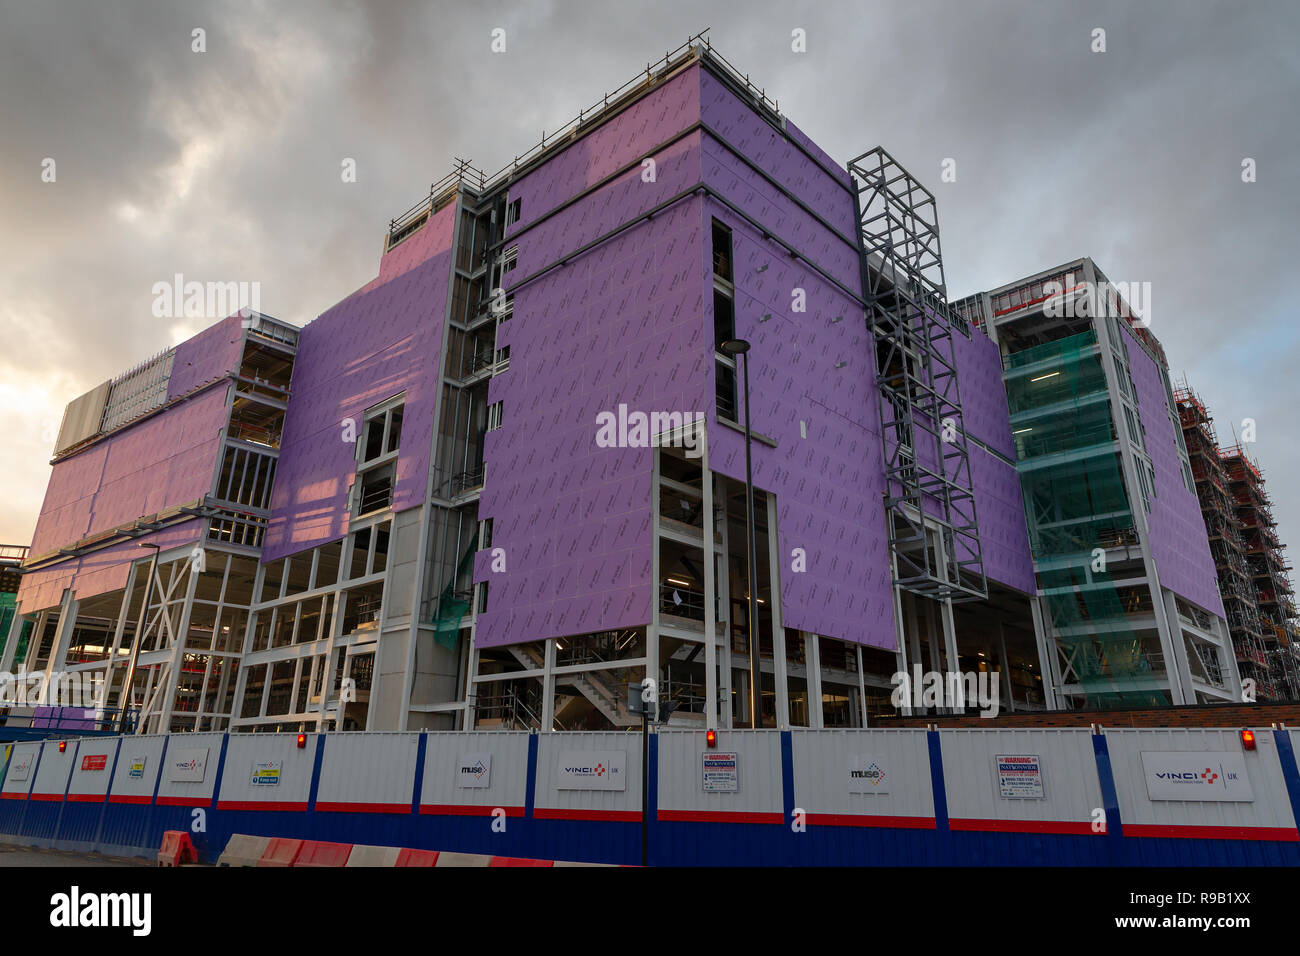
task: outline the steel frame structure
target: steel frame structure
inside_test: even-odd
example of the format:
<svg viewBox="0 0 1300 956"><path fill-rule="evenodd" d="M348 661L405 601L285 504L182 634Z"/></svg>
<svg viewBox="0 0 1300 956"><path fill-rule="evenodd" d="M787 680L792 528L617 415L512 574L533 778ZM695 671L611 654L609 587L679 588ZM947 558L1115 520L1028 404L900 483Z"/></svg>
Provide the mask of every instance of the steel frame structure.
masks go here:
<svg viewBox="0 0 1300 956"><path fill-rule="evenodd" d="M856 193L862 286L877 355L876 382L882 397L880 412L886 483L885 501L890 551L897 558L895 584L922 597L959 602L986 599L988 595L952 337L954 324L947 303L935 197L880 146L854 159L848 166Z"/></svg>

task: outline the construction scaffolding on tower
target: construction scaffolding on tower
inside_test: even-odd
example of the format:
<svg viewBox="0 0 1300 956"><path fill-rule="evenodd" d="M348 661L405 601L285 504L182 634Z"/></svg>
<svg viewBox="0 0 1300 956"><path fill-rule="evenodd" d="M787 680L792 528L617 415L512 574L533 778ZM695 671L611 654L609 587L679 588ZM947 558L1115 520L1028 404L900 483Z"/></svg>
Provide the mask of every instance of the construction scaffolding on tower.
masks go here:
<svg viewBox="0 0 1300 956"><path fill-rule="evenodd" d="M1241 444L1219 451L1230 486L1229 490L1240 525L1255 594L1265 652L1269 663L1270 695L1273 699L1300 700L1300 660L1294 640L1295 626L1294 596L1276 527L1262 474Z"/></svg>
<svg viewBox="0 0 1300 956"><path fill-rule="evenodd" d="M1213 425L1213 418L1196 392L1183 381L1174 393L1197 494L1215 566L1224 609L1241 675L1255 681L1258 695L1267 699L1275 698L1277 688L1265 641L1245 538Z"/></svg>

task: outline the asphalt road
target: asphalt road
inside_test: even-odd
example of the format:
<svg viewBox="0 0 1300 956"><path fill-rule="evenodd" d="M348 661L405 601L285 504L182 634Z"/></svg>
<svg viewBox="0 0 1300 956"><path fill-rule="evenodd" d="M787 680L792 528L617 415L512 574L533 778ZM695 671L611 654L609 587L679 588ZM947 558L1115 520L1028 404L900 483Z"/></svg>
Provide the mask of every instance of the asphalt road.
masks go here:
<svg viewBox="0 0 1300 956"><path fill-rule="evenodd" d="M140 858L125 858L105 856L97 853L78 853L68 851L6 845L0 844L0 867L125 867L150 866L150 861Z"/></svg>

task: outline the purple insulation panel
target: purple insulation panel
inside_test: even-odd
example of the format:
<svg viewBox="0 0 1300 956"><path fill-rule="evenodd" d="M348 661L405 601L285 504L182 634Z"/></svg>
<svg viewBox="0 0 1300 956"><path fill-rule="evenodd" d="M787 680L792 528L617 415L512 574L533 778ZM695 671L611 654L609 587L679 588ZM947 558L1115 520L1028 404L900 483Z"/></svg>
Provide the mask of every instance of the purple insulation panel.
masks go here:
<svg viewBox="0 0 1300 956"><path fill-rule="evenodd" d="M18 598L22 613L27 614L57 606L65 588L74 588L79 600L124 588L131 563L150 557L150 552L140 550L143 543L157 544L163 551L199 541L204 529L204 522L192 519L157 532L62 562L48 569L27 573L22 576Z"/></svg>
<svg viewBox="0 0 1300 956"><path fill-rule="evenodd" d="M736 335L750 341L751 428L776 442L775 448L757 440L752 446L755 487L776 494L783 625L827 636L886 648L895 646L889 558L883 505L883 465L871 340L858 305L799 261L776 255L759 232L712 201L705 212L732 228L736 294ZM709 403L709 468L738 482L745 479L744 433L717 421L715 406ZM791 287L807 290L807 312L790 314ZM805 551L807 571L793 573L791 555L796 547Z"/></svg>
<svg viewBox="0 0 1300 956"><path fill-rule="evenodd" d="M1011 461L1015 460L1006 392L1002 380L1002 362L998 345L977 329L972 329L970 339L954 328L952 339L964 425L967 435L975 440L968 445L985 573L992 580L1030 594L1036 590L1020 481L1014 465L978 446L983 444Z"/></svg>
<svg viewBox="0 0 1300 956"><path fill-rule="evenodd" d="M1023 503L1020 479L1015 468L978 446L971 443L968 450L975 495L984 570L989 579L1032 595L1037 590Z"/></svg>
<svg viewBox="0 0 1300 956"><path fill-rule="evenodd" d="M865 325L863 308L843 288L763 235L764 230L784 240L850 291L860 290L853 200L844 171L831 171L796 147L713 77L703 75L704 122L722 138L705 137L704 181L759 225L759 229L715 199L706 202L705 217L718 219L732 230L737 336L750 340L751 427L777 444L753 443L754 484L777 498L782 621L785 626L877 647L895 647L889 555L883 506L883 461L872 341ZM710 468L734 480L745 480L744 433L719 422L710 401L709 434ZM797 547L806 553L807 571L793 572L791 554ZM794 312L796 290L803 290L805 311ZM783 194L772 180L802 200L803 206ZM737 152L764 171L757 173Z"/></svg>
<svg viewBox="0 0 1300 956"><path fill-rule="evenodd" d="M347 492L355 473L355 444L344 440L346 420L351 420L359 437L366 408L404 392L406 396L393 504L395 512L423 504L426 495L434 413L439 387L440 360L452 263L452 244L457 206L454 202L436 213L427 224L382 257L379 276L303 328L300 336L272 503L272 513L262 557L265 563L342 537L348 530Z"/></svg>
<svg viewBox="0 0 1300 956"><path fill-rule="evenodd" d="M972 327L970 339L955 328L952 333L953 351L957 370L963 420L966 433L1011 460L1015 460L1015 449L1011 434L1008 402L1002 378L1002 361L998 346L981 331Z"/></svg>
<svg viewBox="0 0 1300 956"><path fill-rule="evenodd" d="M1197 496L1185 487L1177 441L1168 409L1167 395L1162 373L1155 361L1125 329L1124 335L1147 448L1155 473L1155 493L1148 518L1150 546L1161 585L1203 609L1220 617L1224 614L1216 573Z"/></svg>
<svg viewBox="0 0 1300 956"><path fill-rule="evenodd" d="M196 501L210 492L227 416L227 387L213 386L183 402L95 444L54 466L30 551L36 556L178 505ZM57 572L71 574L75 562L59 564ZM30 590L25 576L22 594Z"/></svg>
<svg viewBox="0 0 1300 956"><path fill-rule="evenodd" d="M244 332L240 316L233 315L204 330L176 347L168 387L168 400L173 399L215 379L237 371L241 362Z"/></svg>
<svg viewBox="0 0 1300 956"><path fill-rule="evenodd" d="M510 235L519 242L512 319L499 329L497 347L511 346L511 368L490 382L489 401L502 403L502 426L485 437L486 484L479 503L479 518L493 518L493 545L506 550L506 571L493 573L487 551L476 556L475 580L490 582L488 609L477 618L476 644L483 647L650 623L652 602L651 449L597 447L597 415L626 403L628 410L703 411L708 384L706 368L711 333L706 328L701 200L686 198L610 237L609 233L699 183L699 132L693 132L655 152L655 180L646 182L639 165L536 226L537 217L691 126L698 119L698 67L673 79L510 187L510 199L521 199L522 219ZM566 253L603 236L604 241L561 266L542 273Z"/></svg>

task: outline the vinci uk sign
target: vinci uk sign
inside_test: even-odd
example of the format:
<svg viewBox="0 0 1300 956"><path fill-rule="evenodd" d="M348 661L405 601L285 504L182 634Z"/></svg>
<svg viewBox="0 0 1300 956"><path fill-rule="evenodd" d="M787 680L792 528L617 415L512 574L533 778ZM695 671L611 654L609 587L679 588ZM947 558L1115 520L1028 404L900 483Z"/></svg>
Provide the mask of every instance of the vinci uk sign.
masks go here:
<svg viewBox="0 0 1300 956"><path fill-rule="evenodd" d="M1141 752L1148 796L1152 800L1181 801L1215 801L1250 802L1254 799L1247 773L1244 756L1240 753L1226 752Z"/></svg>
<svg viewBox="0 0 1300 956"><path fill-rule="evenodd" d="M168 755L169 765L168 780L174 782L200 782L204 780L206 763L209 751L206 747L196 749L180 749L173 751Z"/></svg>
<svg viewBox="0 0 1300 956"><path fill-rule="evenodd" d="M625 773L626 753L622 751L569 750L560 752L557 764L557 790L586 790L625 791Z"/></svg>

